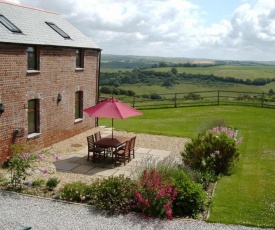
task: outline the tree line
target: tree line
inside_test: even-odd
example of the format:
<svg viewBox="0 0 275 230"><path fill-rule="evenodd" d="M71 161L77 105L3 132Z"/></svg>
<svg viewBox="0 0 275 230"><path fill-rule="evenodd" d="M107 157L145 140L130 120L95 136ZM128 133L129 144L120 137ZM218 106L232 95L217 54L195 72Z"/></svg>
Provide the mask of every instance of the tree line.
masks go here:
<svg viewBox="0 0 275 230"><path fill-rule="evenodd" d="M237 84L253 85L258 86L262 86L267 84L271 82L275 82L275 78L257 78L252 80L250 79L240 79L232 77L226 77L216 76L212 74L199 74L183 73L179 73L175 67L172 67L170 71L164 72L156 71L149 69L134 68L133 70L124 72L120 71L116 72L101 72L100 81L100 86L108 86L119 87L120 85L131 84L156 85L160 85L164 87L171 87L176 84L183 83L219 83L223 82Z"/></svg>

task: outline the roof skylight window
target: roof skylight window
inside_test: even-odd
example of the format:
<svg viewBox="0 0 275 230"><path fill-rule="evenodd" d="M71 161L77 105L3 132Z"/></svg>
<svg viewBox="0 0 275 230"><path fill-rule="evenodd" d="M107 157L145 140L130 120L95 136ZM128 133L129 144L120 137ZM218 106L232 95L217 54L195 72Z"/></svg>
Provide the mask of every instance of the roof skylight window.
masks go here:
<svg viewBox="0 0 275 230"><path fill-rule="evenodd" d="M23 32L17 27L3 15L0 14L0 23L1 23L12 32L21 33Z"/></svg>
<svg viewBox="0 0 275 230"><path fill-rule="evenodd" d="M46 22L47 26L48 24L49 26L63 37L69 39L70 39L70 36L61 29L56 25L54 23L50 22Z"/></svg>

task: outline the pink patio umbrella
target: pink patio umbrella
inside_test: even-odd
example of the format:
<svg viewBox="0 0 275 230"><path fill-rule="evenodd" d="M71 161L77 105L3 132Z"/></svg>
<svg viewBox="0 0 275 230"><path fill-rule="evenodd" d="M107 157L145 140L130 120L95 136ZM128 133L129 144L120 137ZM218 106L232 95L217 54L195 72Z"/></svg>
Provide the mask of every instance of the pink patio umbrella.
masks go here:
<svg viewBox="0 0 275 230"><path fill-rule="evenodd" d="M99 117L112 118L112 138L113 136L113 119L115 118L122 119L130 117L135 116L143 115L143 113L128 105L122 102L117 99L112 97L112 98L107 99L102 101L94 106L87 108L82 111L86 112L90 117Z"/></svg>

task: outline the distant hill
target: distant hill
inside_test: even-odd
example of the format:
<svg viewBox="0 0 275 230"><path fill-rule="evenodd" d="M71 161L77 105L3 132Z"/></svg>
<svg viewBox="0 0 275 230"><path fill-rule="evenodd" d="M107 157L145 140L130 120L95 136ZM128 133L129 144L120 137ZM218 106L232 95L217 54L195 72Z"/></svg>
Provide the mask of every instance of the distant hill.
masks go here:
<svg viewBox="0 0 275 230"><path fill-rule="evenodd" d="M102 54L101 61L101 68L122 68L131 69L136 67L145 68L150 68L154 65L161 63L165 63L172 66L175 64L182 63L202 64L224 65L253 66L257 65L267 66L271 66L275 65L275 62L261 61L263 62L257 61L245 61L225 60L203 59L190 58L182 57L169 57L147 56L124 55L123 55Z"/></svg>

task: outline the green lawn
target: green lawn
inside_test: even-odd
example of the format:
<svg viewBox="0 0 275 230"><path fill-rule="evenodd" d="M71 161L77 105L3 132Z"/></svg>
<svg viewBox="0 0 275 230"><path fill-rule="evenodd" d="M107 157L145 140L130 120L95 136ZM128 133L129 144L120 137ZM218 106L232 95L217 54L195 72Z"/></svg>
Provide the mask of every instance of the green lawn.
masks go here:
<svg viewBox="0 0 275 230"><path fill-rule="evenodd" d="M208 124L215 119L224 119L230 127L239 129L239 135L244 137L244 140L240 147L240 159L233 175L229 177L224 177L218 181L211 208L211 212L209 221L214 222L248 225L266 227L275 227L275 143L274 139L275 135L275 110L271 109L239 106L205 106L201 107L191 107L167 109L156 109L144 110L144 116L128 118L123 120L115 119L114 124L116 129L139 133L145 133L184 137L193 137ZM99 119L99 125L111 126L111 119Z"/></svg>

